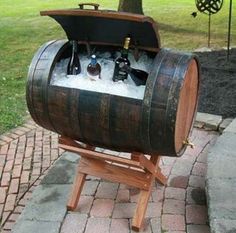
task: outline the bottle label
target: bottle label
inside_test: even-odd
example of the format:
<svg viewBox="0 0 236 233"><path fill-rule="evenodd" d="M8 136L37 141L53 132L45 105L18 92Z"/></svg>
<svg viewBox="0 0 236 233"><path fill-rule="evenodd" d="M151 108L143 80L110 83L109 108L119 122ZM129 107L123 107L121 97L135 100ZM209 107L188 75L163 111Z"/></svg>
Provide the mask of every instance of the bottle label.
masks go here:
<svg viewBox="0 0 236 233"><path fill-rule="evenodd" d="M124 66L124 62L120 62L122 63L116 63L115 66L113 78L113 82L114 81L124 80L127 79L128 73L124 70L120 69Z"/></svg>
<svg viewBox="0 0 236 233"><path fill-rule="evenodd" d="M114 81L124 80L127 79L128 74L127 73L127 72L120 70L119 70L114 77Z"/></svg>
<svg viewBox="0 0 236 233"><path fill-rule="evenodd" d="M120 70L118 74L121 76L126 76L127 73L124 71Z"/></svg>

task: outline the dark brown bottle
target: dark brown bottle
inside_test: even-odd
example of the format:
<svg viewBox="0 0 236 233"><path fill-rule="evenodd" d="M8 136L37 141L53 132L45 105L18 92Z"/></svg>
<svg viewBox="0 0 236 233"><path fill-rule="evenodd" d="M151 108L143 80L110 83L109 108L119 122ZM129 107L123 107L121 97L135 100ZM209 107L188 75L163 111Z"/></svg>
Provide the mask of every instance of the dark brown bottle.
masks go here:
<svg viewBox="0 0 236 233"><path fill-rule="evenodd" d="M138 69L131 68L130 66L123 64L120 65L121 70L123 70L127 72L130 76L134 82L137 86L144 85L145 85L149 74L146 72L142 70Z"/></svg>
<svg viewBox="0 0 236 233"><path fill-rule="evenodd" d="M120 80L124 81L123 80L127 79L128 75L128 74L124 69L123 71L120 67L121 64L126 64L124 65L130 66L130 61L128 59L129 46L130 42L130 38L126 36L124 46L121 52L121 56L116 59L115 62L115 66L113 76L113 81L115 81L115 82Z"/></svg>
<svg viewBox="0 0 236 233"><path fill-rule="evenodd" d="M81 67L79 58L78 53L78 45L77 41L73 40L70 42L72 45L72 54L70 58L70 60L68 64L67 73L69 75L78 75L81 71Z"/></svg>
<svg viewBox="0 0 236 233"><path fill-rule="evenodd" d="M92 55L91 58L91 60L87 67L87 72L89 77L93 79L99 78L100 80L101 76L101 67L99 63L97 61L96 55Z"/></svg>

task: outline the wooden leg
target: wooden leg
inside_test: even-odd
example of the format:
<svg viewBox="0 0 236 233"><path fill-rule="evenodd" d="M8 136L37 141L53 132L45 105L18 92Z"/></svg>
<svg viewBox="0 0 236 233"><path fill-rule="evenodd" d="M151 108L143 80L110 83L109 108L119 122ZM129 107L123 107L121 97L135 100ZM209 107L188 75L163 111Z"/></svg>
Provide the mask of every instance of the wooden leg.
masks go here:
<svg viewBox="0 0 236 233"><path fill-rule="evenodd" d="M71 193L69 200L67 204L67 210L71 210L70 211L74 210L77 206L85 181L86 177L86 174L79 172L79 170L78 169L77 174L75 180L73 184L72 190Z"/></svg>
<svg viewBox="0 0 236 233"><path fill-rule="evenodd" d="M147 208L148 203L152 190L152 186L151 184L149 190L141 190L140 193L139 198L135 212L132 222L132 229L135 231L139 231L141 228L143 224L143 222Z"/></svg>
<svg viewBox="0 0 236 233"><path fill-rule="evenodd" d="M166 182L166 178L161 172L158 166L159 160L160 162L160 157L158 156L151 156L150 161L152 162L151 166L148 161L141 155L140 157L140 161L146 168L145 170L147 175L149 175L152 177L150 182L149 189L150 190L141 190L135 213L133 218L132 225L132 229L135 231L139 231L142 227L145 216L146 211L147 209L148 203L152 190L153 184L156 178L160 183L165 184ZM158 170L155 173L154 170Z"/></svg>

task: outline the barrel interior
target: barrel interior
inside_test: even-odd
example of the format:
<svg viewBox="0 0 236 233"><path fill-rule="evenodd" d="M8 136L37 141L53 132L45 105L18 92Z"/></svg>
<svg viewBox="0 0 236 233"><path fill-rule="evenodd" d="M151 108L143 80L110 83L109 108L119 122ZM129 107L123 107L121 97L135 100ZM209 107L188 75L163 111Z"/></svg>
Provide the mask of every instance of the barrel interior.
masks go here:
<svg viewBox="0 0 236 233"><path fill-rule="evenodd" d="M185 75L183 84L181 88L178 105L176 118L175 133L175 148L177 152L180 152L183 148L184 144L183 142L187 139L192 127L195 113L196 112L198 96L199 83L199 79L198 66L196 59L192 59L189 64L188 68Z"/></svg>
<svg viewBox="0 0 236 233"><path fill-rule="evenodd" d="M98 45L94 44L92 45L84 44L79 42L79 47L78 45L79 52L79 56L83 56L88 58L88 64L89 62L89 52L93 53L98 54L98 58L102 58L102 56L108 52L110 55L109 59L110 59L115 62L116 57L119 56L121 49L120 47L108 45ZM152 68L152 63L157 53L156 52L141 50L136 51L135 49L130 49L130 58L134 60L134 56L138 56L138 60L134 63L137 65L138 64L140 60L145 60L145 58L149 59L149 64L148 69L146 69L147 73L150 73ZM51 75L52 75L55 68L60 62L64 60L69 62L69 59L71 55L71 45L68 43L63 49L60 53L55 59L53 66L51 69ZM67 64L65 61L65 63L60 71L66 75L68 62ZM50 86L54 86L55 84L51 82L52 78L53 77L49 77L49 84ZM84 90L83 86L80 87L76 86L72 88L83 90ZM131 68L132 66L132 61L131 63ZM111 70L112 74L113 70ZM63 88L67 88L66 86Z"/></svg>

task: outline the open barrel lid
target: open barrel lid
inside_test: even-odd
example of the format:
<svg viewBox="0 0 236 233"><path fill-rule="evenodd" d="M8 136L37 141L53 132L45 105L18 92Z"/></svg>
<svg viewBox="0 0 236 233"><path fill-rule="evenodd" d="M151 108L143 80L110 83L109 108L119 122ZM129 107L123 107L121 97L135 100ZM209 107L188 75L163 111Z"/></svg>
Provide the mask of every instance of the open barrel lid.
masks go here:
<svg viewBox="0 0 236 233"><path fill-rule="evenodd" d="M122 46L124 42L124 38L128 36L131 37L131 46L135 46L141 48L152 51L158 51L160 47L160 42L157 24L152 18L142 15L123 12L112 11L108 10L96 10L74 9L65 9L63 10L56 10L42 11L39 13L43 16L49 16L56 20L61 26L64 30L69 40L77 40L83 42L87 42L93 44L100 44Z"/></svg>

